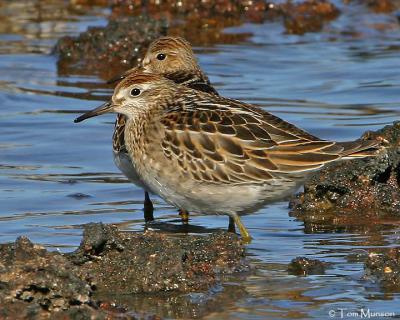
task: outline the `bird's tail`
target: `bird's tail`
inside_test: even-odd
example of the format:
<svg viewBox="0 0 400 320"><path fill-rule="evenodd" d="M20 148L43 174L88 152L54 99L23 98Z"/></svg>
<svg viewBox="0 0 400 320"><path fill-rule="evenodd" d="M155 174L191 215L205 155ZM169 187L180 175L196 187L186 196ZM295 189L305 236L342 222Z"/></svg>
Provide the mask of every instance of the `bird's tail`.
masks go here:
<svg viewBox="0 0 400 320"><path fill-rule="evenodd" d="M341 142L337 142L337 146L343 148L340 154L343 160L344 159L363 158L377 155L378 152L383 149L382 142L377 140L355 140L357 141Z"/></svg>

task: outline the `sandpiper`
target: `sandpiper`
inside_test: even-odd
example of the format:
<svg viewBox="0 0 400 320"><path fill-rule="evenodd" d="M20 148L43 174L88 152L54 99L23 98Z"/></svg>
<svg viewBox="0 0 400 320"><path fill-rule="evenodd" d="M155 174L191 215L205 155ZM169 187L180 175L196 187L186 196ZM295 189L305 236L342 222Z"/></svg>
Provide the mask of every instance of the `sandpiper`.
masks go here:
<svg viewBox="0 0 400 320"><path fill-rule="evenodd" d="M167 36L158 39L151 43L145 56L140 66L130 69L123 74L109 81L111 83L122 80L130 74L140 71L149 72L159 74L173 81L194 89L214 94L218 94L216 90L212 87L208 78L199 65L189 42L182 38ZM144 203L145 221L153 220L153 205L145 186L141 185L135 167L131 162L125 144L125 129L126 117L122 114L117 115L113 137L113 146L114 160L117 166L126 177L131 181L145 189L145 199ZM188 222L189 213L180 207L179 212L184 222ZM230 220L230 230L235 225Z"/></svg>
<svg viewBox="0 0 400 320"><path fill-rule="evenodd" d="M369 140L359 140L348 142L325 141L255 106L231 99L198 91L176 83L156 74L138 72L128 76L117 85L111 101L78 117L75 122L109 112L115 112L126 116L125 143L127 151L140 181L146 189L160 196L167 202L179 208L203 214L227 214L232 217L239 228L243 240L250 241L251 237L238 216L244 213L251 213L267 203L281 199L295 191L309 174L321 168L326 164L337 160L357 158L375 155L380 146L379 141Z"/></svg>

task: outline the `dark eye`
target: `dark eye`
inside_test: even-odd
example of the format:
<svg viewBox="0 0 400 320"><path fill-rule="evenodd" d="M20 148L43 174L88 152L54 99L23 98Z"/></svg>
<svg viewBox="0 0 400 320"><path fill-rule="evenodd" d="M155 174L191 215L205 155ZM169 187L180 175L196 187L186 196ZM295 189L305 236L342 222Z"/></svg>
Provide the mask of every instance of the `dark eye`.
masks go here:
<svg viewBox="0 0 400 320"><path fill-rule="evenodd" d="M160 53L157 55L157 59L160 60L164 60L166 57L166 55L162 53Z"/></svg>
<svg viewBox="0 0 400 320"><path fill-rule="evenodd" d="M130 93L132 97L133 96L138 96L141 92L141 90L137 88L133 88L135 89L132 89Z"/></svg>

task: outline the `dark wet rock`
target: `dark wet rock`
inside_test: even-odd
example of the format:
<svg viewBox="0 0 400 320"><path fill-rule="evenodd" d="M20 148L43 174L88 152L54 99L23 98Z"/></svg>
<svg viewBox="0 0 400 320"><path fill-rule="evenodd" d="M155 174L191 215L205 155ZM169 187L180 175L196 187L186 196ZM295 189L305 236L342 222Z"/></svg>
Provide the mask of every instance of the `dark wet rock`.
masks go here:
<svg viewBox="0 0 400 320"><path fill-rule="evenodd" d="M91 27L87 31L82 33L77 37L64 37L59 40L55 48L55 53L59 56L58 65L59 73L79 73L97 74L103 72L105 77L109 77L137 63L143 55L148 46L151 42L165 33L165 23L161 20L155 20L142 16L137 17L127 17L116 20L111 20L106 27Z"/></svg>
<svg viewBox="0 0 400 320"><path fill-rule="evenodd" d="M205 290L216 283L218 274L245 270L247 266L244 262L244 249L236 235L224 232L213 234L207 237L195 236L179 239L168 237L164 234L149 232L141 234L119 232L116 227L99 224L90 224L85 228L84 237L78 250L70 256L71 260L81 265L80 272L81 277L86 279L95 287L97 292L112 292L120 294L135 293L146 293L164 291L175 291L184 292L200 290Z"/></svg>
<svg viewBox="0 0 400 320"><path fill-rule="evenodd" d="M385 141L386 148L375 157L335 163L328 166L316 174L305 184L304 191L291 201L291 210L290 214L305 222L306 231L312 232L335 228L349 229L354 225L360 225L364 224L369 227L375 224L382 224L386 219L400 218L400 152L399 148L400 136L400 121L375 132L367 132L363 138L368 139L377 139Z"/></svg>
<svg viewBox="0 0 400 320"><path fill-rule="evenodd" d="M163 294L164 298L153 296L153 302L168 299L176 299L180 302L173 307L177 308L188 305L194 313L180 313L186 317L195 314L205 305L213 305L207 299L209 290L215 289L222 276L228 276L235 272L247 270L248 266L244 259L244 248L236 235L222 232L208 236L188 236L181 238L174 238L153 232L141 234L121 232L114 226L100 224L87 224L80 247L74 253L64 254L56 252L48 252L45 248L34 244L24 237L18 238L15 243L0 245L0 319L32 318L39 319L51 317L55 319L87 319L91 318L102 319L135 319L131 311L136 309L133 301L144 301L139 293ZM192 302L189 296L183 296L191 291L198 295L204 293L204 305L198 301ZM127 303L122 297L127 293L139 295L127 299L133 303ZM158 319L156 316L145 316L149 319ZM167 292L181 296L167 296ZM173 310L178 315L180 310ZM217 301L214 296L211 301Z"/></svg>
<svg viewBox="0 0 400 320"><path fill-rule="evenodd" d="M302 276L321 274L325 274L326 263L323 262L317 259L311 259L304 257L297 257L290 262L288 266L288 273L295 275Z"/></svg>
<svg viewBox="0 0 400 320"><path fill-rule="evenodd" d="M371 279L378 282L381 287L386 291L400 292L400 248L392 248L390 249L386 249L382 252L378 253L370 253L364 267L365 271L365 279Z"/></svg>

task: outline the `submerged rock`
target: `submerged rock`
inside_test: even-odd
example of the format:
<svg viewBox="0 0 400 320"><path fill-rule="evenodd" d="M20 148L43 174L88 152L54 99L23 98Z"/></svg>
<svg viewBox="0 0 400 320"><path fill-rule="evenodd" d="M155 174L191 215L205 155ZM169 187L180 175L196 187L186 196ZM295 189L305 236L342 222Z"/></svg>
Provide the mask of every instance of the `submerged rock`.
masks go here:
<svg viewBox="0 0 400 320"><path fill-rule="evenodd" d="M400 292L400 248L392 248L390 249L385 249L385 251L381 253L370 253L364 267L365 269L365 279L372 279L378 282L381 287L386 291Z"/></svg>
<svg viewBox="0 0 400 320"><path fill-rule="evenodd" d="M153 232L147 232L143 234L121 232L114 226L99 224L86 225L82 242L76 251L68 254L49 252L41 246L35 245L26 238L18 238L14 244L0 244L0 318L18 318L20 314L26 317L41 318L53 315L65 319L72 319L79 317L112 318L117 315L123 319L133 319L129 306L115 304L113 300L124 301L116 297L128 294L171 292L179 293L196 292L206 292L218 283L220 275L247 270L248 266L244 259L244 248L236 234L222 232L208 236L188 236L181 238L174 238Z"/></svg>
<svg viewBox="0 0 400 320"><path fill-rule="evenodd" d="M386 219L400 218L400 150L399 146L400 140L400 121L388 126L380 130L366 133L363 138L367 139L378 139L385 141L386 149L375 157L347 161L331 164L316 174L305 184L304 191L296 196L291 202L291 215L305 222L306 231L312 232L335 228L347 229L355 225L359 226L365 224L369 226L380 223Z"/></svg>
<svg viewBox="0 0 400 320"><path fill-rule="evenodd" d="M294 275L303 276L319 274L323 274L325 273L326 263L319 261L321 260L315 259L311 259L304 257L297 257L290 262L288 266L288 271L289 273Z"/></svg>

